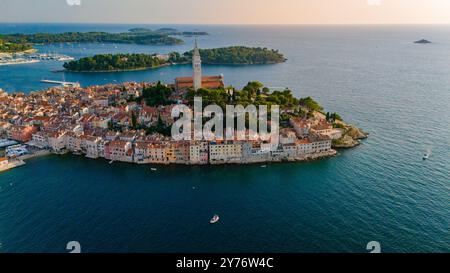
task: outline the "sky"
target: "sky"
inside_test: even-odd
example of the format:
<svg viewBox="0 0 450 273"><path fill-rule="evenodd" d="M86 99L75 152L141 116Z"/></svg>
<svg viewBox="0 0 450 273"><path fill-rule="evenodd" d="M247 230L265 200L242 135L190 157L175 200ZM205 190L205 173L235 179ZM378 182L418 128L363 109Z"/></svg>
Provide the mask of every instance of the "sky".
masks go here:
<svg viewBox="0 0 450 273"><path fill-rule="evenodd" d="M0 22L72 23L106 23L161 24L450 24L450 0L0 0Z"/></svg>

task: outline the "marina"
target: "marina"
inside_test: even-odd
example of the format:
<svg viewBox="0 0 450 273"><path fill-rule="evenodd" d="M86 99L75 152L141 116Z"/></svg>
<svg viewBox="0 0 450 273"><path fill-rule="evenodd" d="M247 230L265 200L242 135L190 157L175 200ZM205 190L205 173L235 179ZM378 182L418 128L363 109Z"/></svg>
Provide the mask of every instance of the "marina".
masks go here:
<svg viewBox="0 0 450 273"><path fill-rule="evenodd" d="M12 65L25 64L29 64L38 63L42 61L51 61L64 62L74 60L74 58L66 55L61 54L39 53L0 53L0 66Z"/></svg>

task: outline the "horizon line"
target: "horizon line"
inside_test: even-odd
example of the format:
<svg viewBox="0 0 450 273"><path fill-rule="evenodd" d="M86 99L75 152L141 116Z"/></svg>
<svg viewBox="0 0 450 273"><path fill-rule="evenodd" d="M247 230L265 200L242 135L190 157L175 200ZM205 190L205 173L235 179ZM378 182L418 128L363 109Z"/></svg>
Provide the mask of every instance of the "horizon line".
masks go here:
<svg viewBox="0 0 450 273"><path fill-rule="evenodd" d="M155 23L133 22L37 22L33 21L19 22L4 22L0 21L0 24L68 24L79 25L83 24L102 25L191 25L214 26L422 26L427 26L432 25L441 26L450 25L450 22L440 23L274 23L270 24L264 23Z"/></svg>

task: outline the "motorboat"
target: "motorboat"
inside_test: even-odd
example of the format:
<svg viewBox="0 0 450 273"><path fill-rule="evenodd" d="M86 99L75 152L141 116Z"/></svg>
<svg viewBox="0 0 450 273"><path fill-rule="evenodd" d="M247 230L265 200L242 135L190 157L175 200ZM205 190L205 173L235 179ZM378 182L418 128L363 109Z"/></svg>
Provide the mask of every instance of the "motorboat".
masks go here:
<svg viewBox="0 0 450 273"><path fill-rule="evenodd" d="M219 222L220 218L218 215L214 215L212 219L210 220L210 224L214 224L218 222Z"/></svg>

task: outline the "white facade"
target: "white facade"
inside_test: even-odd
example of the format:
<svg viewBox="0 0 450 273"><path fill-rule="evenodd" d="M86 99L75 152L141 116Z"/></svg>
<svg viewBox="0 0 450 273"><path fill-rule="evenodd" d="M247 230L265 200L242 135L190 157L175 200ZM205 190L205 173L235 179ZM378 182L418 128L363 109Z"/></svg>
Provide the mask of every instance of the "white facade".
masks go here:
<svg viewBox="0 0 450 273"><path fill-rule="evenodd" d="M32 135L32 141L35 146L43 148L47 148L49 146L48 141L47 135L44 132L40 131Z"/></svg>
<svg viewBox="0 0 450 273"><path fill-rule="evenodd" d="M210 162L214 164L215 163L238 163L242 161L242 145L237 143L232 143L230 144L210 144L210 152L209 154Z"/></svg>
<svg viewBox="0 0 450 273"><path fill-rule="evenodd" d="M48 143L50 148L55 152L59 152L63 151L66 147L66 142L65 133L61 134L48 136Z"/></svg>
<svg viewBox="0 0 450 273"><path fill-rule="evenodd" d="M198 143L192 144L190 146L190 155L189 159L191 164L207 164L208 162L208 143L206 142L202 142Z"/></svg>

